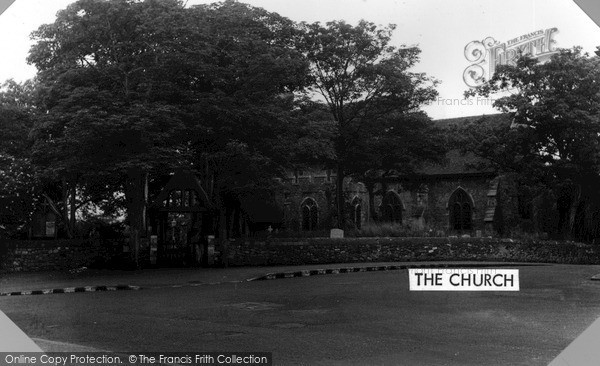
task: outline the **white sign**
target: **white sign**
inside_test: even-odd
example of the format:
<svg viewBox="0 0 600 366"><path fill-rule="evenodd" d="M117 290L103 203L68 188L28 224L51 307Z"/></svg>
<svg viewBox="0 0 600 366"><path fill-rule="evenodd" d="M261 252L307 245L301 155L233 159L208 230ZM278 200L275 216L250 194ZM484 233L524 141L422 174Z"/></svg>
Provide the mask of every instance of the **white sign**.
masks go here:
<svg viewBox="0 0 600 366"><path fill-rule="evenodd" d="M410 291L519 291L519 269L503 269L481 268L477 269L461 268L420 268L418 269L409 269L409 281Z"/></svg>

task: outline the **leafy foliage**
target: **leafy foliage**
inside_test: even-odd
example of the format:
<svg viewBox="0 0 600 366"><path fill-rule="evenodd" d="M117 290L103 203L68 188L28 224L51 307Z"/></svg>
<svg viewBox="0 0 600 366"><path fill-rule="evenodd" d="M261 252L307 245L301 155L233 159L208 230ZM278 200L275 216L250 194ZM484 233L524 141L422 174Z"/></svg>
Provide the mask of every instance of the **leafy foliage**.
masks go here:
<svg viewBox="0 0 600 366"><path fill-rule="evenodd" d="M494 105L501 111L509 114L513 121L512 126L478 126L467 133L465 142L473 151L486 158L497 168L518 173L522 183L538 192L549 189L556 201L555 205L559 213L559 228L564 235L579 237L593 235L599 228L590 226L591 218L600 207L593 199L595 187L600 183L600 82L600 60L582 53L580 48L562 50L545 63L540 63L529 57L522 57L515 66L500 66L491 80L477 89L466 92L467 96L500 94Z"/></svg>
<svg viewBox="0 0 600 366"><path fill-rule="evenodd" d="M253 189L269 187L299 155L294 148L322 144L313 142L314 135L307 133L307 120L296 111L307 107L290 96L307 82L307 63L294 46L298 33L293 22L276 14L235 1L185 8L181 1L80 0L59 13L55 22L41 27L32 36L37 42L30 52L29 62L37 66L42 107L47 113L40 117L33 130L33 160L46 180L62 182L63 191L78 198L77 207L90 200L118 212L118 204L140 200L142 187L131 185L143 171L155 177L149 186L159 188L160 176L181 168L192 169L200 175L218 208L226 198L236 200ZM314 156L320 154L318 148L310 148ZM123 200L122 191L131 199ZM142 211L131 208L129 213ZM135 170L135 180L129 174Z"/></svg>
<svg viewBox="0 0 600 366"><path fill-rule="evenodd" d="M30 51L29 62L37 66L42 89L43 107L48 111L34 129L35 142L33 153L34 160L45 168L48 175L67 175L84 178L106 171L113 173L135 165L149 166L160 159L168 159L177 155L172 140L182 128L178 110L167 101L174 96L172 77L164 71L174 68L172 64L177 55L177 28L166 24L182 24L174 18L181 17L179 2L169 1L136 3L127 1L100 1L82 0L59 12L55 23L41 27L32 35L38 42ZM156 29L147 29L153 23Z"/></svg>
<svg viewBox="0 0 600 366"><path fill-rule="evenodd" d="M226 206L242 207L241 201L277 185L275 178L295 166L320 162L338 166L339 190L345 174L359 175L374 169L408 171L424 160L437 158L443 153L428 118L418 109L421 104L435 97L435 80L409 70L418 62L419 49L415 47L394 48L390 43L393 26L379 28L365 21L354 27L343 22L299 24L265 10L231 0L188 8L179 0L79 0L58 13L55 23L43 25L31 35L36 42L27 60L38 68L37 108L41 111L33 126L31 156L40 178L60 196L65 217L74 220L76 209L92 202L114 213L128 202L130 216L141 216L140 202L144 200L144 176L150 175L150 195L157 195L165 176L181 167L198 173L214 204L223 213ZM315 100L313 92L320 93L327 103Z"/></svg>
<svg viewBox="0 0 600 366"><path fill-rule="evenodd" d="M34 99L34 83L30 81L23 83L18 83L12 80L8 80L2 85L0 93L0 237L14 236L23 231L24 227L32 212L35 202L35 194L37 190L37 183L34 177L34 169L30 162L29 155L30 141L28 136L35 116Z"/></svg>
<svg viewBox="0 0 600 366"><path fill-rule="evenodd" d="M379 27L372 23L364 21L355 26L339 21L325 23L303 24L304 35L301 47L310 63L312 82L310 90L324 99L334 123L335 133L333 144L335 151L334 164L337 168L337 217L344 218L342 189L344 177L349 174L362 176L391 169L406 171L424 160L433 159L443 156L443 146L438 144L428 118L419 109L422 104L435 98L437 94L434 88L437 82L424 74L411 72L411 68L418 62L420 50L416 47L394 47L390 43L394 25ZM344 221L339 219L338 226L343 227Z"/></svg>
<svg viewBox="0 0 600 366"><path fill-rule="evenodd" d="M36 201L35 199L36 187L33 168L27 159L19 158L0 154L0 238L5 237L11 237L24 233L25 225L33 211Z"/></svg>

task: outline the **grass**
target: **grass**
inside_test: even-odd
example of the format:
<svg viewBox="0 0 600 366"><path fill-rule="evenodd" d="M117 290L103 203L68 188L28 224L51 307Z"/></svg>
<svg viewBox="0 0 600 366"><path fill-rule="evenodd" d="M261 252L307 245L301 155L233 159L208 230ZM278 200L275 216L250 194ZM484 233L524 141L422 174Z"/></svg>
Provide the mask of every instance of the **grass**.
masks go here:
<svg viewBox="0 0 600 366"><path fill-rule="evenodd" d="M405 224L393 223L370 223L372 224L365 225L359 229L350 230L347 236L360 237L426 237L435 236L434 230L426 227L424 228L415 228Z"/></svg>
<svg viewBox="0 0 600 366"><path fill-rule="evenodd" d="M346 230L344 234L345 237L426 237L439 236L439 232L427 227L420 229L416 229L406 224L392 223L373 223L365 225L360 229L355 228ZM269 233L259 233L253 237L293 238L326 238L330 237L330 230L318 230L314 231L284 231Z"/></svg>

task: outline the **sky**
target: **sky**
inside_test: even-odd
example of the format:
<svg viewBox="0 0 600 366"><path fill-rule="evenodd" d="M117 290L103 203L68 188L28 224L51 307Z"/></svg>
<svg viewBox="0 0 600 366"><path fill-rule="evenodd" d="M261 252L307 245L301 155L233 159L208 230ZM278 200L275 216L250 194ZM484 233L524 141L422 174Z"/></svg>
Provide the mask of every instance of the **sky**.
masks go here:
<svg viewBox="0 0 600 366"><path fill-rule="evenodd" d="M566 48L582 46L584 50L592 54L600 44L600 29L573 0L245 0L244 2L276 12L293 20L306 22L341 20L354 24L363 19L382 25L396 24L393 41L394 45L417 45L422 51L419 64L412 71L425 73L441 82L438 88L439 98L423 108L432 118L437 119L497 113L491 105L493 100L480 98L464 99L463 92L469 88L463 80L463 72L471 63L465 57L465 46L472 41L480 41L487 37L492 37L500 43L540 30L554 28L558 30L553 37L555 47ZM66 7L73 0L16 0L0 17L0 45L2 52L0 59L0 82L10 78L21 81L35 76L36 69L25 62L31 44L30 33L41 25L53 22L57 11ZM187 0L187 6L212 2L203 0Z"/></svg>

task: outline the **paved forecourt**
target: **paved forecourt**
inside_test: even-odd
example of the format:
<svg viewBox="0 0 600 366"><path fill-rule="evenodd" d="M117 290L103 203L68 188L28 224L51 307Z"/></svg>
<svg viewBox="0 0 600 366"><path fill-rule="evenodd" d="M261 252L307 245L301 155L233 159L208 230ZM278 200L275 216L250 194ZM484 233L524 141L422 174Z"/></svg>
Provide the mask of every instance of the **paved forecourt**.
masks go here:
<svg viewBox="0 0 600 366"><path fill-rule="evenodd" d="M225 281L212 284L188 277L144 287L139 291L72 293L53 296L20 296L0 297L0 308L44 349L50 345L78 346L122 352L195 350L200 351L250 351L273 352L275 364L351 364L399 364L498 365L546 365L554 359L600 316L600 281L590 281L592 275L600 273L600 266L542 265L501 267L520 271L520 292L479 292L409 291L409 271L365 264L355 265L330 265L323 274L316 266L312 275L295 277L300 268L291 268L282 272L270 272L276 268L262 268L262 274L275 273L275 280L234 281L229 275ZM461 268L470 268L465 262Z"/></svg>

